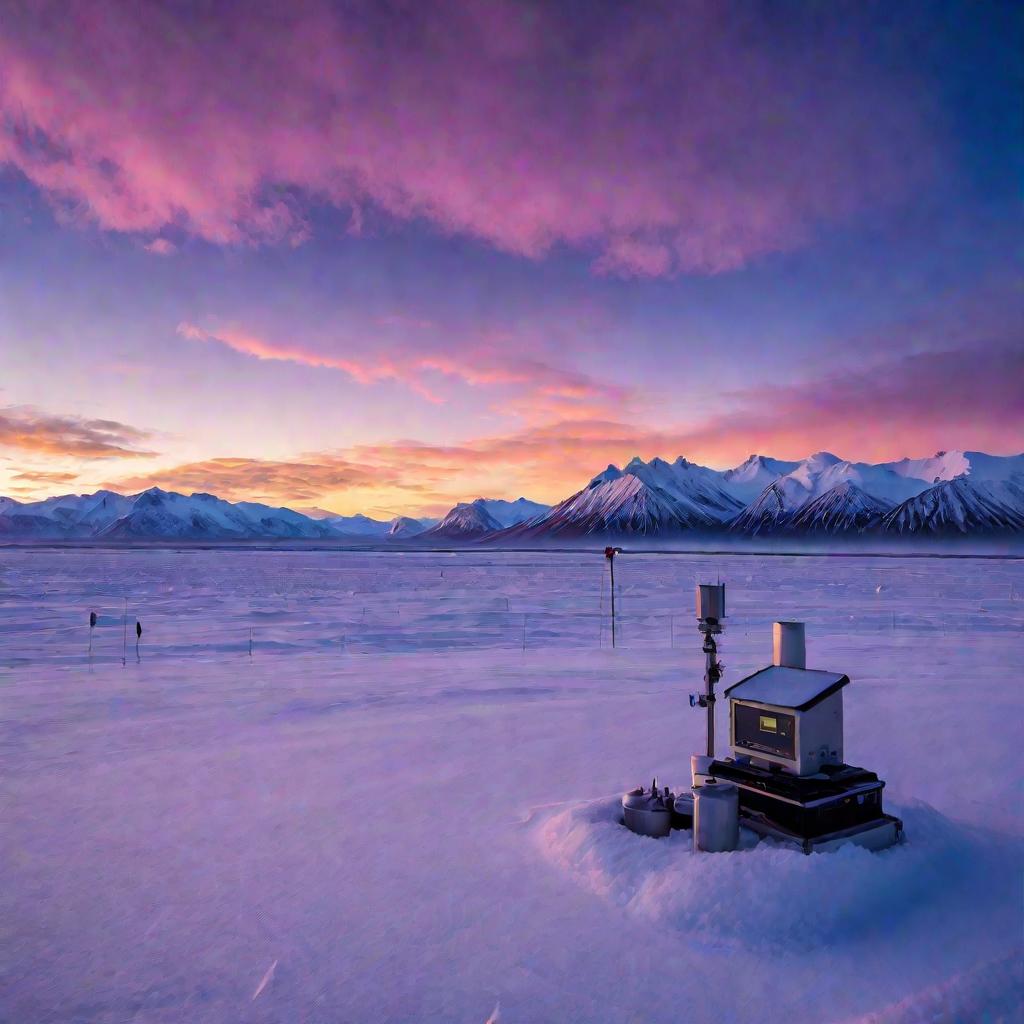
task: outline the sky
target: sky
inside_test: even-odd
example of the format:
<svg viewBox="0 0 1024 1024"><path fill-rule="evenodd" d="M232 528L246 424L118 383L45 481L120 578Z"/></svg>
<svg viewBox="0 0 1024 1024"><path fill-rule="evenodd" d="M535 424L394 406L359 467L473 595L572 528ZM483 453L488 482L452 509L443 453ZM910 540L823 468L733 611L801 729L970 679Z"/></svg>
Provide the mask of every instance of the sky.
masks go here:
<svg viewBox="0 0 1024 1024"><path fill-rule="evenodd" d="M7 0L0 26L0 492L22 500L107 487L130 492L151 486L378 516L437 514L478 495L556 502L609 464L660 455L727 469L754 453L797 459L823 449L853 460L879 461L957 448L1011 454L1024 450L1024 310L1021 191L1024 174L1024 9L1012 3L731 2L356 2L246 3Z"/></svg>

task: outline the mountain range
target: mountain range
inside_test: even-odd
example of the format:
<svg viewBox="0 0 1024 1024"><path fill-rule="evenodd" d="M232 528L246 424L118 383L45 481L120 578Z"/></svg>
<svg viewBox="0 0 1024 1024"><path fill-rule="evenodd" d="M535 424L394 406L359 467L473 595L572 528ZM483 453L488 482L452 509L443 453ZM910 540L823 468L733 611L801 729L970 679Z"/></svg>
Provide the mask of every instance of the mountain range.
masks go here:
<svg viewBox="0 0 1024 1024"><path fill-rule="evenodd" d="M484 543L519 545L541 542L648 537L658 540L719 535L725 538L779 538L1024 537L1024 455L995 456L980 452L950 451L923 458L876 464L847 461L823 451L797 462L753 455L734 469L719 471L678 458L674 461L633 459L621 469L611 464L582 489L552 507L523 498L513 501L483 498L457 504L440 521L403 517L384 522L364 515L342 516L320 509L291 510L253 502L230 502L207 493L181 494L153 488L130 496L107 490L29 502L0 497L0 541L193 541L322 540L350 544L419 544Z"/></svg>

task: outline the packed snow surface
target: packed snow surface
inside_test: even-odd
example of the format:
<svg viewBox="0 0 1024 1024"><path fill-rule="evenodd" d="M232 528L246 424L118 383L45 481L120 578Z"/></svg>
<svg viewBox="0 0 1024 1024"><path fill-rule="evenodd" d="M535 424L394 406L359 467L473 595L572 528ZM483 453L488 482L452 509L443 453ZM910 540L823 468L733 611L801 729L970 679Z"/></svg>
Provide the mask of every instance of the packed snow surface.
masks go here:
<svg viewBox="0 0 1024 1024"><path fill-rule="evenodd" d="M1020 744L1024 650L1024 562L1002 559L620 555L616 562L619 647L610 649L607 567L602 554L27 550L0 551L0 865L0 1022L406 1022L820 1022L892 1024L1020 1021L1024 756ZM844 673L846 756L886 779L886 808L904 818L907 842L879 854L853 848L808 857L745 833L735 854L692 855L684 832L658 842L629 834L617 823L617 797L640 783L686 784L690 752L700 751L705 718L685 701L700 685L703 660L692 614L693 583L721 577L729 589L729 614L721 644L725 687L769 663L773 618L805 620L809 667ZM89 656L88 612L99 613ZM727 740L723 700L717 742ZM144 628L136 655L134 621Z"/></svg>

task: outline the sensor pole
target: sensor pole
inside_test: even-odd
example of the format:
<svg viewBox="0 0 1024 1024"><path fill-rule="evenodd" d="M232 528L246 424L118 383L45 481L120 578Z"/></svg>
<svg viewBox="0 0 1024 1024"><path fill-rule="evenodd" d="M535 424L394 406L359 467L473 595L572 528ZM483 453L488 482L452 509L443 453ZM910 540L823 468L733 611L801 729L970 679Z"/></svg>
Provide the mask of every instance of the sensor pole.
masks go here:
<svg viewBox="0 0 1024 1024"><path fill-rule="evenodd" d="M717 660L717 645L713 634L710 630L705 632L705 637L703 650L706 655L705 690L703 703L707 710L707 756L713 758L715 742L715 707L716 697L714 691L715 684L720 680L722 672L722 666Z"/></svg>
<svg viewBox="0 0 1024 1024"><path fill-rule="evenodd" d="M722 678L723 666L717 659L717 645L715 637L723 632L721 621L725 616L725 584L713 584L699 584L696 589L698 629L704 637L703 650L706 656L705 691L698 695L690 694L690 706L705 708L707 712L707 757L714 758L715 724L714 712L716 699L714 691L715 684Z"/></svg>
<svg viewBox="0 0 1024 1024"><path fill-rule="evenodd" d="M616 553L621 553L623 549L620 547L609 546L605 548L605 556L608 561L610 570L611 606L611 631L612 647L616 648L616 621L615 598L614 561Z"/></svg>

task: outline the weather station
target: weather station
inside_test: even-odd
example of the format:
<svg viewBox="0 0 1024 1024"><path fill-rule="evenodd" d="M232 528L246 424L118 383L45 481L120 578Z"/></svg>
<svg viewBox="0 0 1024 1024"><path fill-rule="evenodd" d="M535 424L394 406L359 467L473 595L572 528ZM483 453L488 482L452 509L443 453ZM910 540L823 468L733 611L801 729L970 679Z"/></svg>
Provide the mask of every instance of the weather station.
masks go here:
<svg viewBox="0 0 1024 1024"><path fill-rule="evenodd" d="M653 781L650 790L641 787L623 796L623 824L638 834L663 838L673 829L692 829L694 851L723 852L738 848L740 826L761 838L792 846L806 853L831 851L849 843L878 851L903 840L903 822L883 810L884 782L873 772L844 762L843 694L851 679L845 673L807 668L804 623L779 621L773 624L773 663L725 689L729 707L729 757L715 758L715 688L725 668L718 660L718 640L725 628L725 585L700 583L696 589L697 619L705 657L704 691L689 696L690 706L707 712L706 752L691 755L691 790L677 794Z"/></svg>

